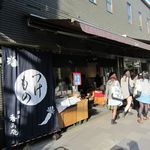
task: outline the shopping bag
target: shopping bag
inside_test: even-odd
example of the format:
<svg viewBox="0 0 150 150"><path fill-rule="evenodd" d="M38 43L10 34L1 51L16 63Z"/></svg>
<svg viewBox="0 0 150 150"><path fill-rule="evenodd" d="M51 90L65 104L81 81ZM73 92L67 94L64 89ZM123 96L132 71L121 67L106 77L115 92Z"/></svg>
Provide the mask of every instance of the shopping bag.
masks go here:
<svg viewBox="0 0 150 150"><path fill-rule="evenodd" d="M112 96L111 94L112 98L113 99L122 101L123 99L123 97L121 89L119 86L113 86L112 89Z"/></svg>

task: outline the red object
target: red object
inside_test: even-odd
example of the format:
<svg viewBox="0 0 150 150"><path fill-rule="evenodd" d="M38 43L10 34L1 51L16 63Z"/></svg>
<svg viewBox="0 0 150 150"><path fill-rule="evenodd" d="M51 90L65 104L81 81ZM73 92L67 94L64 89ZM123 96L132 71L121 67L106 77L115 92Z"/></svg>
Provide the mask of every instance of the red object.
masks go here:
<svg viewBox="0 0 150 150"><path fill-rule="evenodd" d="M104 97L104 93L101 91L94 91L94 97Z"/></svg>

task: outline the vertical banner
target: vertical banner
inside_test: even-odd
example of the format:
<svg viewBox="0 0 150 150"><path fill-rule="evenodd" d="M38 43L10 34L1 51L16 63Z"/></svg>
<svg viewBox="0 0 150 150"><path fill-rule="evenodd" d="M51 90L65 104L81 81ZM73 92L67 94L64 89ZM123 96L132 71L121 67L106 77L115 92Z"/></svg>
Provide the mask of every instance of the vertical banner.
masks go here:
<svg viewBox="0 0 150 150"><path fill-rule="evenodd" d="M2 49L3 53L2 55L3 61L3 72L4 76L3 83L3 88L4 94L3 92L4 102L4 115L6 142L8 146L15 145L22 142L29 140L57 131L58 127L55 103L54 102L54 92L52 72L52 65L51 54L47 52L28 51L24 49L15 49L3 47Z"/></svg>

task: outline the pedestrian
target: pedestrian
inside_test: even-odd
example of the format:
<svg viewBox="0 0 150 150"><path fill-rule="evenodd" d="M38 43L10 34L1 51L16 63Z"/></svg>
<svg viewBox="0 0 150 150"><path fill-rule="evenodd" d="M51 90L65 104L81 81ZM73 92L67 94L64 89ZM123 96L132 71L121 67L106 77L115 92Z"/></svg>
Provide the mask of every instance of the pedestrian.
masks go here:
<svg viewBox="0 0 150 150"><path fill-rule="evenodd" d="M138 77L138 74L136 70L130 70L131 82L133 82L133 90L134 92L135 84L135 83ZM139 102L135 99L135 96L134 98L132 93L132 99L133 97L132 103L131 107L132 105L132 109L138 110L139 106Z"/></svg>
<svg viewBox="0 0 150 150"><path fill-rule="evenodd" d="M120 84L118 80L115 72L111 72L109 75L108 80L106 84L106 89L105 94L107 101L108 105L111 109L112 113L111 124L116 124L117 110L118 106L121 106L122 104L123 97L122 94Z"/></svg>
<svg viewBox="0 0 150 150"><path fill-rule="evenodd" d="M138 123L143 123L143 119L144 120L150 119L148 117L148 106L150 103L150 83L149 76L148 72L142 72L144 73L140 73L138 76L138 78L135 84L135 86L136 92L133 93L137 93L133 95L135 96L137 101L139 101L139 104L140 106L138 110L138 120L137 118ZM138 94L139 93L141 94Z"/></svg>
<svg viewBox="0 0 150 150"><path fill-rule="evenodd" d="M123 74L123 77L121 79L121 87L123 94L123 95L125 106L123 114L124 118L128 112L131 114L132 114L131 109L132 111L132 107L131 104L132 106L133 96L132 98L133 94L133 90L134 86L133 88L134 84L133 85L134 81L131 79L130 72L129 70L125 70Z"/></svg>

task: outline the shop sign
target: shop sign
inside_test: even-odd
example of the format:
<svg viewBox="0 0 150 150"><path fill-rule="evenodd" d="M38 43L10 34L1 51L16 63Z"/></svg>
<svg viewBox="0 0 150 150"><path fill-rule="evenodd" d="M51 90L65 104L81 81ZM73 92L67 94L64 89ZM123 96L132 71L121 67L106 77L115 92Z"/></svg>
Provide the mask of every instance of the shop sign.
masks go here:
<svg viewBox="0 0 150 150"><path fill-rule="evenodd" d="M2 54L3 64L3 70L4 76L3 80L4 112L4 117L6 144L8 147L14 145L37 138L56 131L60 129L57 120L57 113L54 101L54 87L53 83L51 54L46 52L28 51L29 50L14 48L10 48L2 47L3 56Z"/></svg>
<svg viewBox="0 0 150 150"><path fill-rule="evenodd" d="M76 86L81 85L82 81L81 80L81 73L79 72L75 72L71 73L73 74L73 85L74 85Z"/></svg>

